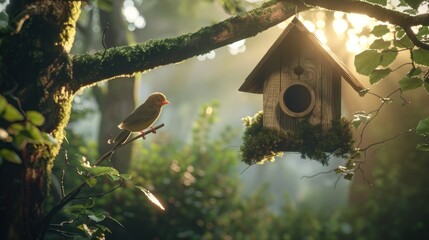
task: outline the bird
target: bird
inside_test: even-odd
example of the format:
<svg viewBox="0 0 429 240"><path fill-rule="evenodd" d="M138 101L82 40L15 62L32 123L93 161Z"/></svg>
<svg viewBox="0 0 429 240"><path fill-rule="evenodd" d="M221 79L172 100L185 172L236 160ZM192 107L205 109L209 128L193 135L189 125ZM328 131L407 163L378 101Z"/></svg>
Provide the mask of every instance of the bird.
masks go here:
<svg viewBox="0 0 429 240"><path fill-rule="evenodd" d="M124 143L128 138L132 132L142 132L146 129L152 126L154 122L158 119L161 113L163 106L170 103L164 94L159 92L153 92L146 100L146 101L137 108L126 117L117 127L122 130L118 136L113 139L109 139L108 142L110 144L115 143L118 145Z"/></svg>

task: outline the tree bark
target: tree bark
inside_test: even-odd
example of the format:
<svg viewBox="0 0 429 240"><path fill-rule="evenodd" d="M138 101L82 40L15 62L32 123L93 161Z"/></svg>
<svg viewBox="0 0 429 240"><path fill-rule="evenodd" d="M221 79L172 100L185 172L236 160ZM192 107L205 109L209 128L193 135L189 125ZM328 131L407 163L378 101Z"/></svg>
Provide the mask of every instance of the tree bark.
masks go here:
<svg viewBox="0 0 429 240"><path fill-rule="evenodd" d="M28 144L19 154L23 162L20 166L1 165L0 170L2 183L14 189L13 196L9 195L8 188L3 188L1 194L1 205L6 207L1 209L0 213L2 229L0 239L37 239L39 231L38 222L41 218L43 201L48 194L49 186L49 174L53 165L53 159L57 154L64 136L63 131L69 119L71 103L74 92L70 85L73 81L71 72L72 66L68 55L74 39L75 31L75 25L80 13L80 1L11 1L7 10L11 24L23 21L20 31L2 38L0 49L2 62L0 90L13 103L24 111L35 110L43 114L46 120L41 130L51 134L57 141L57 145ZM19 104L12 99L19 99Z"/></svg>

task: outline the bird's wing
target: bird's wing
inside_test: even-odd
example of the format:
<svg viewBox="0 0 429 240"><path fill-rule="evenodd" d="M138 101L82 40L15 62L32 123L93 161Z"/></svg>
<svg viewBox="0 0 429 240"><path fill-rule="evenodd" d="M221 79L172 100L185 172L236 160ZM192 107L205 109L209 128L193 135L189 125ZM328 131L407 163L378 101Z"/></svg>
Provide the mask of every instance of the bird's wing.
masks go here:
<svg viewBox="0 0 429 240"><path fill-rule="evenodd" d="M160 111L160 109L156 108L155 108L144 109L146 110L142 113L138 114L138 110L140 109L137 109L131 114L120 124L120 128L125 129L132 131L141 131L149 127L155 122L159 115Z"/></svg>

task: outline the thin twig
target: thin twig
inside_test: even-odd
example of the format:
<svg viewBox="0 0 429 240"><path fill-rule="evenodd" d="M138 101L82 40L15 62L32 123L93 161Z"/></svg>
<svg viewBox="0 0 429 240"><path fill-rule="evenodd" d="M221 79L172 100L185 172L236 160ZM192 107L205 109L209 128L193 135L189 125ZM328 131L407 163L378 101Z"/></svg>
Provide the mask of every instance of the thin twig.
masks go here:
<svg viewBox="0 0 429 240"><path fill-rule="evenodd" d="M111 193L117 189L124 186L123 183L123 179L120 179L120 184L113 188L109 190L99 193L85 196L79 197L75 197L75 199L86 199L94 197L100 197L108 194Z"/></svg>
<svg viewBox="0 0 429 240"><path fill-rule="evenodd" d="M312 178L322 174L327 174L335 171L335 169L332 169L332 170L321 172L319 172L313 175L307 176L302 176L301 179L306 178Z"/></svg>

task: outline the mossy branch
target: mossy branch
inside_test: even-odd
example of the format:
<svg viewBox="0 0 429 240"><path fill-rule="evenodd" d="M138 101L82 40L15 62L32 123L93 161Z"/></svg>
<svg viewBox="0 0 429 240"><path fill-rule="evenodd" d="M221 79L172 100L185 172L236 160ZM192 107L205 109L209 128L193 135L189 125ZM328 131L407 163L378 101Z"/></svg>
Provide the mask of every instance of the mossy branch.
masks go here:
<svg viewBox="0 0 429 240"><path fill-rule="evenodd" d="M195 32L172 38L157 40L152 40L132 46L122 46L99 51L95 53L77 55L72 58L73 66L74 90L102 81L124 76L130 76L138 72L144 72L163 65L180 62L187 59L210 51L242 39L251 37L295 15L295 13L317 7L325 8L331 10L364 14L377 19L401 26L427 25L429 21L429 14L422 14L414 16L385 8L379 5L358 1L304 0L292 0L284 1L275 0L265 3L260 7L243 14L234 16L216 24L201 29Z"/></svg>
<svg viewBox="0 0 429 240"><path fill-rule="evenodd" d="M241 15L234 16L224 21L201 29L196 32L172 38L157 40L150 40L144 43L131 46L125 46L110 48L106 50L101 50L93 54L87 54L77 55L72 58L73 66L73 75L74 81L73 86L76 90L82 87L97 83L97 82L123 76L132 76L134 73L147 71L159 66L180 62L191 57L206 53L213 49L221 47L239 40L253 36L287 19L295 14L295 5L276 1L271 1L258 8ZM308 9L300 2L300 10Z"/></svg>

